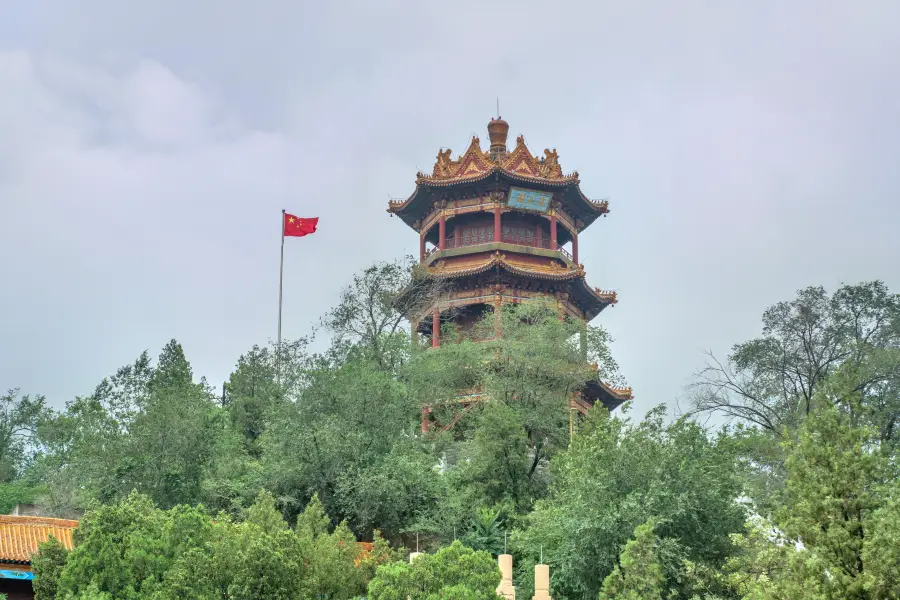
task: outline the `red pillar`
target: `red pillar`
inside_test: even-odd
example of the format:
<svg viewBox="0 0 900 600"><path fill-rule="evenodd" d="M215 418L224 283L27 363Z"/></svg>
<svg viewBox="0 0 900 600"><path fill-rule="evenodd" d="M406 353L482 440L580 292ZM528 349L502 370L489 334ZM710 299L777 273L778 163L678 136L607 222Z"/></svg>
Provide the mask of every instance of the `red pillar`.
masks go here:
<svg viewBox="0 0 900 600"><path fill-rule="evenodd" d="M550 225L550 250L557 250L557 217L555 212L551 214Z"/></svg>
<svg viewBox="0 0 900 600"><path fill-rule="evenodd" d="M439 249L443 251L446 247L446 217L442 214L439 221Z"/></svg>
<svg viewBox="0 0 900 600"><path fill-rule="evenodd" d="M432 347L439 347L440 343L440 311L436 308L433 313L432 334Z"/></svg>
<svg viewBox="0 0 900 600"><path fill-rule="evenodd" d="M502 242L501 227L501 206L498 202L494 210L494 242Z"/></svg>
<svg viewBox="0 0 900 600"><path fill-rule="evenodd" d="M426 245L425 232L420 233L420 262L424 262L426 255Z"/></svg>
<svg viewBox="0 0 900 600"><path fill-rule="evenodd" d="M429 422L430 408L426 406L422 408L421 425L421 433L429 433L430 424Z"/></svg>
<svg viewBox="0 0 900 600"><path fill-rule="evenodd" d="M574 232L572 239L572 251L573 259L576 264L579 264L578 247L578 232Z"/></svg>

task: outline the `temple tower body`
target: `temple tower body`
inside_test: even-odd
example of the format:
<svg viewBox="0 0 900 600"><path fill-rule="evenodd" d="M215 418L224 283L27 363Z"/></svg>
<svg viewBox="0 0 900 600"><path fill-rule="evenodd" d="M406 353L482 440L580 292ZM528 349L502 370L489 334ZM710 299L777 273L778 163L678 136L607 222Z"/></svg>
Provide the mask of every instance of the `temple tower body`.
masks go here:
<svg viewBox="0 0 900 600"><path fill-rule="evenodd" d="M440 325L451 321L464 332L486 314L510 303L541 301L556 306L560 313L587 323L617 301L616 293L589 286L579 259L578 238L595 220L609 212L608 203L589 200L581 191L578 173L563 174L556 150L545 149L542 158L532 155L520 134L511 152L507 145L508 124L503 119L492 119L488 126L490 144L488 152L482 151L478 137L473 137L467 150L454 160L449 149L439 151L432 174L417 173L415 192L405 201L391 201L387 209L419 234L419 257L424 274L446 283L446 289L424 306L416 306L407 313L415 331L431 339L432 346L440 346ZM583 413L599 400L611 410L632 397L630 389L610 387L598 378L589 382L580 396L573 399L573 407ZM425 414L422 429L430 427Z"/></svg>

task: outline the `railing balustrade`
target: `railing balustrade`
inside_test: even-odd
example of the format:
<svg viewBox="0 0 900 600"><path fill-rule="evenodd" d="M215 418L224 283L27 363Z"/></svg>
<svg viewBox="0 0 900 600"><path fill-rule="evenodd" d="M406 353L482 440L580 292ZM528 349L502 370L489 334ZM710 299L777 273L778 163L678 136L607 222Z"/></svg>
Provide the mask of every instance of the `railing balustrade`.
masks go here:
<svg viewBox="0 0 900 600"><path fill-rule="evenodd" d="M549 237L528 237L504 235L501 238L501 242L510 244L547 249L551 249L551 241ZM454 249L464 247L469 247L493 243L493 239L484 241L475 236L463 238L452 236L445 239L445 245L446 249ZM561 245L557 244L555 250L560 252L571 260L574 260L572 254ZM425 254L426 258L439 250L436 245L427 250Z"/></svg>

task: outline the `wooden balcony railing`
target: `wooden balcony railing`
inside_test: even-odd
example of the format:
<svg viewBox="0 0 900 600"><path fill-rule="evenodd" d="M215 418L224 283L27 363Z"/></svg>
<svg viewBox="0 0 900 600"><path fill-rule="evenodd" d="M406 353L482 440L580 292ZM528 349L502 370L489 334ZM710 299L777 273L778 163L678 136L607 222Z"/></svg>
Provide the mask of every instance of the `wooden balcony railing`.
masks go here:
<svg viewBox="0 0 900 600"><path fill-rule="evenodd" d="M549 237L536 238L538 237L502 236L501 241L503 243L546 249L551 249L551 241ZM493 239L483 240L479 238L459 238L454 236L446 238L445 243L446 249L454 249L464 247L469 247L493 243ZM574 260L572 254L561 245L557 244L555 250L562 253L571 260ZM426 251L426 257L436 252L439 248L435 246Z"/></svg>

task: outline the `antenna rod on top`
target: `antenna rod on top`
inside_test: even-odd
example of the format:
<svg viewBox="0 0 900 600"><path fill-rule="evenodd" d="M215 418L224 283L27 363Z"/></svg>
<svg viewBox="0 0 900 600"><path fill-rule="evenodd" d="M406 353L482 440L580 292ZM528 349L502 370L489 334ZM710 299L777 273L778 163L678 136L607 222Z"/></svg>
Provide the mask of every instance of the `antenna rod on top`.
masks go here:
<svg viewBox="0 0 900 600"><path fill-rule="evenodd" d="M542 544L540 547L540 564L543 564L543 553Z"/></svg>
<svg viewBox="0 0 900 600"><path fill-rule="evenodd" d="M498 120L500 118L499 103L499 97L497 97L496 102L496 110Z"/></svg>

